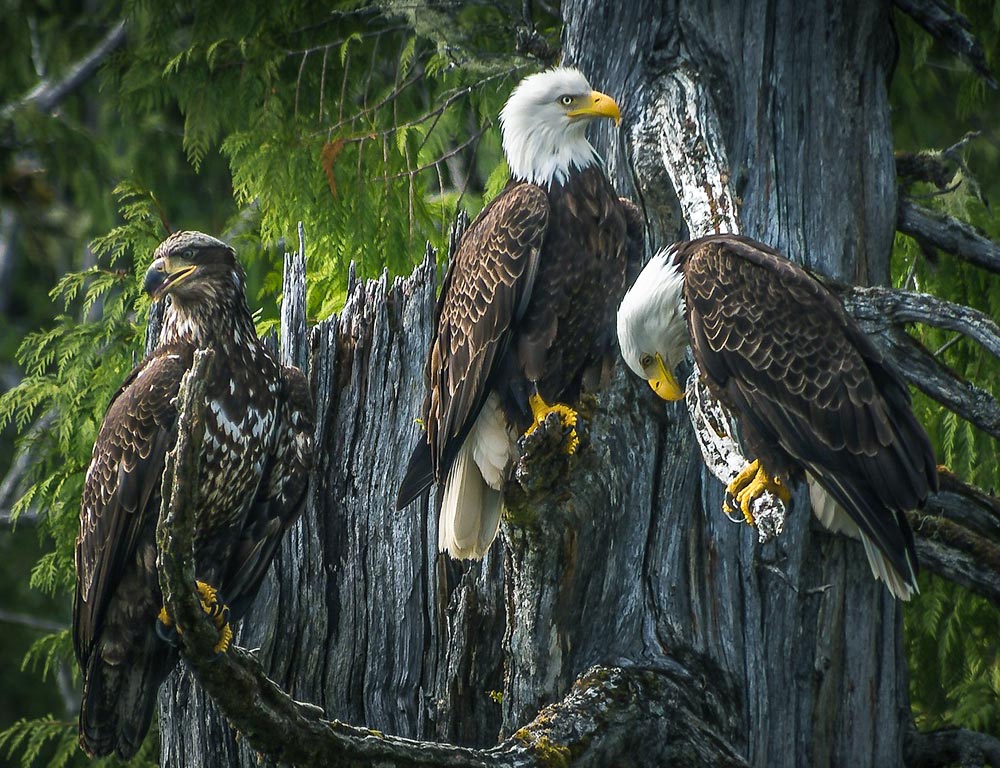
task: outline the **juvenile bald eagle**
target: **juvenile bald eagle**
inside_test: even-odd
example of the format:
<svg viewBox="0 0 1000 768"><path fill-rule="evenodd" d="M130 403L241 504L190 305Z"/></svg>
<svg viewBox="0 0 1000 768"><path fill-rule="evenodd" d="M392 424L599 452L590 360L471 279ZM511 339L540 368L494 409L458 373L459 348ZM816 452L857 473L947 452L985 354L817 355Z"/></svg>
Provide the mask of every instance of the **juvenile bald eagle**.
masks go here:
<svg viewBox="0 0 1000 768"><path fill-rule="evenodd" d="M156 301L170 295L157 348L130 373L111 401L99 431L85 480L75 556L77 577L73 619L74 648L85 680L79 725L81 746L90 755L116 754L125 760L136 752L150 725L157 689L177 660L176 650L158 637L156 626L162 600L156 569L156 528L165 455L175 442L177 414L174 398L198 348L215 350L213 374L206 388L205 432L199 480L201 505L195 521L195 569L202 594L210 602L215 589L221 599L209 606L222 617L221 600L227 601L230 619L240 619L256 592L284 531L301 512L311 455L312 405L307 382L299 369L279 366L258 340L245 298L244 275L232 249L221 241L197 232L178 232L158 246L143 286ZM224 634L220 650L228 643L228 627L219 622Z"/></svg>
<svg viewBox="0 0 1000 768"><path fill-rule="evenodd" d="M457 249L440 293L427 369L430 389L423 409L426 432L419 437L397 497L400 510L436 482L443 487L439 524L439 548L457 558L482 558L497 534L502 507L502 486L512 466L517 435L540 424L550 412L558 413L566 431L566 451L576 451L576 413L571 406L583 391L597 388L602 367L613 356L614 311L624 291L628 261L639 257L642 225L635 207L617 197L584 131L593 118L621 119L618 106L612 98L594 90L576 69L559 68L526 77L514 90L501 113L503 146L512 180L470 226Z"/></svg>
<svg viewBox="0 0 1000 768"><path fill-rule="evenodd" d="M752 522L751 503L765 488L788 502L786 483L804 474L815 514L826 527L861 539L875 578L883 580L895 596L907 600L916 589L917 557L905 512L921 506L938 481L933 452L926 432L913 415L909 393L899 375L844 310L838 298L808 272L765 245L734 235L718 235L676 244L654 256L624 298L618 314L618 333L624 360L662 399L677 400L684 394L672 374L689 342L701 376L712 394L735 418L746 455L756 458L727 488L727 497Z"/></svg>

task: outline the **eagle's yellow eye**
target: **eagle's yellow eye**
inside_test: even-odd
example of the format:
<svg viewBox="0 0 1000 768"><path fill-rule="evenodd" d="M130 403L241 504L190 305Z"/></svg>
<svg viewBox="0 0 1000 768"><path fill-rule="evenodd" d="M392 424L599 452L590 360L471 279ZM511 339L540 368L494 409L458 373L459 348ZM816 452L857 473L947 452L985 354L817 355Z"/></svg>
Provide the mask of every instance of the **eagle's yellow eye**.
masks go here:
<svg viewBox="0 0 1000 768"><path fill-rule="evenodd" d="M574 102L573 96L565 95L560 98L560 103L565 106L571 106Z"/></svg>
<svg viewBox="0 0 1000 768"><path fill-rule="evenodd" d="M648 368L652 364L653 360L652 355L646 354L641 356L640 361L640 366L644 369Z"/></svg>

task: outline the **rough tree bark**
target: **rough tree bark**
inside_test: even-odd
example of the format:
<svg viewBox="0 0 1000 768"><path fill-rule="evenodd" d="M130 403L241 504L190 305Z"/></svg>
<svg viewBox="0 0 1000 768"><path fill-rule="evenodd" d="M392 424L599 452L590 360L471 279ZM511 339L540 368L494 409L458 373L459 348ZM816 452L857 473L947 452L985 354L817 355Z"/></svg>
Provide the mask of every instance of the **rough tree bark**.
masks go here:
<svg viewBox="0 0 1000 768"><path fill-rule="evenodd" d="M610 764L608 754L635 765L901 766L910 725L900 607L871 576L860 545L819 531L799 490L780 538L765 545L721 513L722 487L703 470L684 406L666 407L620 368L594 407L578 458L555 459L531 443L510 488L512 503L498 544L481 564L455 564L436 555L436 498L395 513L392 503L419 417L424 354L430 330L437 267L430 253L409 279L352 282L345 311L311 330L308 355L317 403L317 463L303 520L293 529L237 639L286 692L321 707L325 716L409 738L448 742L493 750L422 753L421 765ZM886 89L894 53L888 5L879 3L730 2L604 3L564 1L566 58L586 71L595 86L621 97L624 125L614 137L604 128L597 141L619 190L642 203L653 244L665 244L685 233L740 230L845 283L884 283L898 214ZM237 738L188 669L180 669L160 693L163 765L258 765L256 748L297 760L252 737L254 725L242 719L248 739ZM613 732L620 740L604 745L559 730L585 721L565 713L590 695L611 713L638 706L659 721L692 724L670 732L639 719L630 735L609 716L587 733ZM238 653L214 671L192 662L206 686L225 685L219 671L229 670L249 699L262 689L243 673L254 663ZM282 337L285 360L305 361L301 317ZM373 765L418 764L400 740L390 740ZM584 677L564 709L538 710L565 698L575 680L597 663L606 668ZM298 282L286 284L283 315L291 321ZM289 730L311 714L286 703ZM362 762L365 749L342 758Z"/></svg>

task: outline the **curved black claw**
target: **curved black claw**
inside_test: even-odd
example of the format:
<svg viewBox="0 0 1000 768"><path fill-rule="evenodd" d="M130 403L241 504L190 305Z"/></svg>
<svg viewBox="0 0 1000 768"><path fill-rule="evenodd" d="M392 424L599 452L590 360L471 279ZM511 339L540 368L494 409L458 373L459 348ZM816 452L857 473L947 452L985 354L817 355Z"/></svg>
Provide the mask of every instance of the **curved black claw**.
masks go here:
<svg viewBox="0 0 1000 768"><path fill-rule="evenodd" d="M155 631L159 639L165 642L172 647L179 647L179 634L175 625L165 623L162 619L158 617L155 623Z"/></svg>

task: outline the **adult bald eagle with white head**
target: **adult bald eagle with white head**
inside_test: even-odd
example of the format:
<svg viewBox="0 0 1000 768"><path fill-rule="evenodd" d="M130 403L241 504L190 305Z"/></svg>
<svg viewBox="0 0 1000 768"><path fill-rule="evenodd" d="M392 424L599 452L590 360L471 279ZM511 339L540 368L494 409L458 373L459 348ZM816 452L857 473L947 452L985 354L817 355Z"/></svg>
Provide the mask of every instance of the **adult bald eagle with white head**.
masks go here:
<svg viewBox="0 0 1000 768"><path fill-rule="evenodd" d="M862 540L872 571L899 599L908 599L916 589L917 560L913 537L904 513L919 507L938 486L936 465L928 436L912 412L909 391L900 376L847 313L837 297L816 277L764 244L736 235L716 235L675 244L653 256L628 292L618 312L618 334L624 360L662 398L675 401L685 395L672 374L690 343L703 382L736 422L745 455L755 458L727 487L727 502L737 506L752 524L751 504L767 489L788 503L787 482L805 476L813 510L824 526Z"/></svg>
<svg viewBox="0 0 1000 768"><path fill-rule="evenodd" d="M483 210L460 241L441 290L427 365L428 391L424 406L425 432L419 436L398 493L397 508L403 508L435 483L442 487L438 547L456 558L482 558L497 535L502 509L502 488L514 463L517 435L532 430L554 411L564 425L566 452L577 450L575 404L583 391L595 391L614 356L614 312L624 292L630 260L639 260L643 226L634 205L617 197L586 134L587 125L599 117L620 121L619 107L611 97L593 90L583 74L572 68L557 68L527 77L515 89L501 112L502 140L512 180Z"/></svg>

